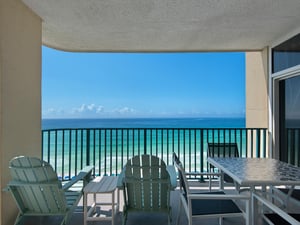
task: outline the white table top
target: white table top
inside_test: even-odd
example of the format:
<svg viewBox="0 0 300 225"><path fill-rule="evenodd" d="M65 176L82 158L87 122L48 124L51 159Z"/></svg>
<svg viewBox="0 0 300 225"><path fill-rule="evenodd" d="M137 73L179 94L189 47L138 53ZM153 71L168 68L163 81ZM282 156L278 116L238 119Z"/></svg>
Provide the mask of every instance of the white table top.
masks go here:
<svg viewBox="0 0 300 225"><path fill-rule="evenodd" d="M104 176L102 177L97 177L92 181L87 184L84 189L84 192L87 193L109 193L113 192L116 188L117 187L118 177L116 176Z"/></svg>
<svg viewBox="0 0 300 225"><path fill-rule="evenodd" d="M207 161L233 178L238 184L248 186L276 185L300 185L300 168L275 159L263 158L233 158L235 157L219 158L215 157L213 158L209 157Z"/></svg>

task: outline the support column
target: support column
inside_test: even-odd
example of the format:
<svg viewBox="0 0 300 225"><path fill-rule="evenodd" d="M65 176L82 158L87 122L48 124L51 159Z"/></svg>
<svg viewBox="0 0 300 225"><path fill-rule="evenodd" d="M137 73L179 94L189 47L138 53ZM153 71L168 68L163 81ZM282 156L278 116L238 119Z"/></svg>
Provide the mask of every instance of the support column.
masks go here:
<svg viewBox="0 0 300 225"><path fill-rule="evenodd" d="M1 190L6 186L10 179L10 175L8 166L10 159L18 155L41 156L41 36L41 29L42 23L41 19L19 0L0 0L0 161L0 176ZM15 203L12 198L10 193L0 191L0 200L1 204L0 219L0 224L7 225L13 224L18 211Z"/></svg>
<svg viewBox="0 0 300 225"><path fill-rule="evenodd" d="M266 47L263 51L259 52L247 52L246 55L246 127L264 128L268 127L268 51Z"/></svg>
<svg viewBox="0 0 300 225"><path fill-rule="evenodd" d="M268 104L269 99L268 92L268 49L266 48L261 51L257 52L247 52L246 55L246 128L268 128ZM267 140L267 145L269 144L269 140Z"/></svg>

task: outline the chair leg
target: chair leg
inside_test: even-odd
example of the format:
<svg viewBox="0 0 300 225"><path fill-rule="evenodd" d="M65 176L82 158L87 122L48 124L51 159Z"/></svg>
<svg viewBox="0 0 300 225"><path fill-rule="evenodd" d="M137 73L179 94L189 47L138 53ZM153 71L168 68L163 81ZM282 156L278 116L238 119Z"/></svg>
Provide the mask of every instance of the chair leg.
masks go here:
<svg viewBox="0 0 300 225"><path fill-rule="evenodd" d="M168 225L171 225L172 221L172 210L170 207L168 215Z"/></svg>
<svg viewBox="0 0 300 225"><path fill-rule="evenodd" d="M69 211L66 215L64 215L63 221L62 219L61 225L65 225L69 224L70 221L72 216L72 211L73 213L74 209L70 210Z"/></svg>
<svg viewBox="0 0 300 225"><path fill-rule="evenodd" d="M126 225L127 219L127 215L128 217L127 212L128 211L125 211L123 212L122 225Z"/></svg>
<svg viewBox="0 0 300 225"><path fill-rule="evenodd" d="M19 212L15 221L14 225L18 225L21 221L22 220L22 216L20 212Z"/></svg>
<svg viewBox="0 0 300 225"><path fill-rule="evenodd" d="M219 225L223 225L223 219L225 218L221 217L219 219Z"/></svg>
<svg viewBox="0 0 300 225"><path fill-rule="evenodd" d="M182 210L182 204L180 199L179 201L179 206L177 216L176 225L178 225L179 224L180 214Z"/></svg>

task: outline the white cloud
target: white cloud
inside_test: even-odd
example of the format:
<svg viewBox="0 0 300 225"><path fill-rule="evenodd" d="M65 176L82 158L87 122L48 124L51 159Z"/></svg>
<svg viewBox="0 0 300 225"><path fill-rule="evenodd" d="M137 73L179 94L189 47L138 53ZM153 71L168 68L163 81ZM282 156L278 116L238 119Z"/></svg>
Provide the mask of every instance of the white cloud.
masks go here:
<svg viewBox="0 0 300 225"><path fill-rule="evenodd" d="M95 104L91 104L86 106L89 111L93 111L96 107Z"/></svg>
<svg viewBox="0 0 300 225"><path fill-rule="evenodd" d="M74 113L84 113L91 112L98 113L104 110L103 106L97 106L97 105L93 103L91 104L82 104L80 107L76 108L75 108L71 111Z"/></svg>
<svg viewBox="0 0 300 225"><path fill-rule="evenodd" d="M121 114L125 114L134 113L137 111L133 109L128 107L123 107L118 109L113 110L113 112Z"/></svg>
<svg viewBox="0 0 300 225"><path fill-rule="evenodd" d="M50 108L47 109L42 111L42 117L45 118L56 118L63 117L65 114L64 110L60 109Z"/></svg>
<svg viewBox="0 0 300 225"><path fill-rule="evenodd" d="M79 106L69 110L66 109L62 110L57 110L54 108L50 108L44 111L43 112L43 118L94 118L98 117L101 118L105 118L109 117L110 118L114 117L116 118L121 116L130 117L138 116L138 112L134 109L127 106L123 107L120 107L116 109L105 109L105 107L103 106L92 103L90 104L82 104Z"/></svg>
<svg viewBox="0 0 300 225"><path fill-rule="evenodd" d="M98 106L96 110L96 113L100 113L104 112L104 107L102 106Z"/></svg>

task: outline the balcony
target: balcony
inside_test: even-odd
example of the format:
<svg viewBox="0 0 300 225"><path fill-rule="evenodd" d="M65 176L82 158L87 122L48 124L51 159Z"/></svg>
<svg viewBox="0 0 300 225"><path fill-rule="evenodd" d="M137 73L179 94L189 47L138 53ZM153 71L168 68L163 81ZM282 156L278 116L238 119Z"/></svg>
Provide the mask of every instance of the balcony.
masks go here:
<svg viewBox="0 0 300 225"><path fill-rule="evenodd" d="M266 129L262 128L94 128L92 129L57 129L43 130L42 135L43 139L42 152L43 159L49 162L56 170L62 181L70 180L84 165L92 165L95 167L94 172L94 176L115 176L119 174L128 159L137 154L150 154L155 155L163 159L168 165L172 164L172 153L175 152L179 155L188 173L197 171L202 172L208 171L207 156L207 143L231 143L233 142L237 144L240 157L249 158L263 158L268 157L268 133ZM157 214L151 215L140 213L136 213L128 219L128 224L136 224L143 220L143 224L152 224L154 220L159 224L167 224L165 216ZM183 211L178 212L179 188L171 192L172 220L176 221L178 213L181 215L179 224L187 224L187 218ZM189 181L192 187L195 191L204 189L208 184L207 176L199 179L191 175ZM82 199L78 206L78 210L72 215L71 224L81 224L83 220L83 215L82 211L83 205ZM245 224L244 218L225 218L223 224ZM218 219L201 219L201 224L218 224ZM116 224L121 224L122 220L122 192L121 195L121 211L116 217ZM233 193L236 191L232 185L225 185L226 192ZM105 207L100 209L109 211L101 211L101 215L109 215L111 212ZM298 131L294 131L291 143L298 143L294 140L298 134ZM107 196L97 196L98 201L107 201ZM218 181L216 178L213 182L213 188L218 189ZM265 224L260 217L256 224ZM36 223L30 217L27 224ZM51 220L49 224L55 224L58 218ZM41 222L45 224L44 218L40 218ZM91 196L89 196L88 201L92 201Z"/></svg>
<svg viewBox="0 0 300 225"><path fill-rule="evenodd" d="M94 176L115 176L119 174L126 163L128 159L138 154L153 154L163 159L167 165L172 164L172 153L175 152L179 155L188 173L197 171L202 172L208 170L207 157L207 143L227 143L232 142L237 143L240 157L268 157L268 144L269 136L266 128L96 128L91 129L51 129L42 131L42 158L53 166L60 178L64 181L71 179L85 165L92 165L95 167L94 172ZM173 215L173 223L175 223L177 214L179 197L178 190L175 190L171 196ZM138 214L130 219L127 224L136 224L142 218L143 224L152 224L153 220L146 219L150 216ZM207 185L207 177L203 177L200 181L191 176L190 181L195 190L200 189ZM70 224L81 224L84 216L80 212L74 214ZM242 224L244 223L242 218L225 219L225 224ZM214 219L209 219L205 220L201 220L203 224L218 224L218 220ZM167 223L164 216L157 215L157 223L162 224ZM187 219L183 212L179 212L182 214L180 224L187 224ZM117 217L117 224L121 224L122 218L121 213ZM109 224L110 222L103 221L98 224ZM79 208L82 208L82 202L79 202Z"/></svg>

